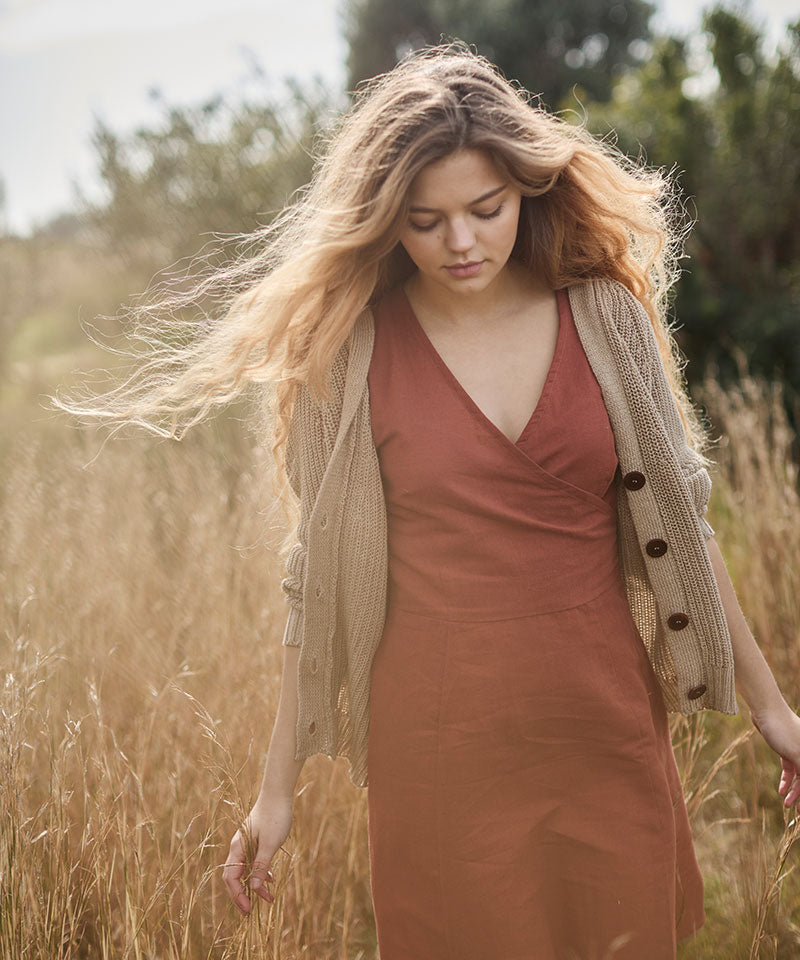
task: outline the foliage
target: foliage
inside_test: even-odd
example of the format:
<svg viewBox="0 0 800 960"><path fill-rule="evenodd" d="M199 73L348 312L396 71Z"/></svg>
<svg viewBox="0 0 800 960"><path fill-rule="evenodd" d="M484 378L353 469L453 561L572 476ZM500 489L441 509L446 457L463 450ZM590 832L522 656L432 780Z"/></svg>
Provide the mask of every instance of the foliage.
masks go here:
<svg viewBox="0 0 800 960"><path fill-rule="evenodd" d="M612 4L595 0L543 0L534 4L523 0L414 0L400 5L393 0L346 0L343 13L345 37L348 43L348 88L353 91L359 81L390 69L407 50L457 37L475 45L479 53L498 63L508 77L518 80L524 87L541 96L544 103L552 107L577 84L597 101L608 100L614 76L623 68L636 62L634 51L650 36L648 22L656 7L646 0L618 0Z"/></svg>
<svg viewBox="0 0 800 960"><path fill-rule="evenodd" d="M100 203L88 206L88 216L104 244L111 245L130 262L162 266L167 262L196 252L203 233L238 233L252 230L278 213L312 174L311 148L315 137L338 107L332 94L318 82L308 94L291 78L288 97L283 103L272 100L232 104L219 95L196 107L165 106L163 122L154 128L140 128L124 139L98 120L92 137L106 198Z"/></svg>
<svg viewBox="0 0 800 960"><path fill-rule="evenodd" d="M589 127L603 137L614 131L619 147L635 157L641 150L649 165L677 167L695 225L685 251L690 260L675 304L687 352L718 363L723 380L738 374L732 351L737 344L748 352L753 370L784 379L796 390L800 387L800 339L796 336L800 309L800 19L789 27L787 38L771 62L763 55L763 36L746 18L719 6L703 14L704 39L719 82L712 91L701 91L696 45L675 37L658 37L650 60L617 80L610 104L588 103Z"/></svg>

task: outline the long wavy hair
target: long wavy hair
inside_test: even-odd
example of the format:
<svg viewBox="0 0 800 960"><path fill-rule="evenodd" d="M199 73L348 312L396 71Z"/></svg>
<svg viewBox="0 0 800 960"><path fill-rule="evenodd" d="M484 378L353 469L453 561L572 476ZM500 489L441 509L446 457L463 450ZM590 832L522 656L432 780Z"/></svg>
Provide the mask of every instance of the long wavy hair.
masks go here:
<svg viewBox="0 0 800 960"><path fill-rule="evenodd" d="M294 401L300 383L323 402L330 397L327 373L359 314L416 269L397 239L407 220L409 185L426 165L463 148L482 149L522 196L518 233L512 255L553 289L601 276L619 280L640 300L649 315L689 444L703 457L708 437L685 388L682 359L667 316L670 289L677 280L687 226L674 182L668 174L628 158L613 144L593 136L581 125L546 111L532 94L504 77L500 69L459 40L414 50L392 69L359 85L352 106L319 136L312 179L270 224L244 236L249 250L177 294L172 289L133 309L134 337L145 345L129 378L101 396L51 397L55 406L87 420L114 425L137 424L161 436L178 438L215 408L230 402L248 385L257 385L258 409L267 411L278 499L289 501L284 454ZM223 292L209 313L199 305L215 289Z"/></svg>

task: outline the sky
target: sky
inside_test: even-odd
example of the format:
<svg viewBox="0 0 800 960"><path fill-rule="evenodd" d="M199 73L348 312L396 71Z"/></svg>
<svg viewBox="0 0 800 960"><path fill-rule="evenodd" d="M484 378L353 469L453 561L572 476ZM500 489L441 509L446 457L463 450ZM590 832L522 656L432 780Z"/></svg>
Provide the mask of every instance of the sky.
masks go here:
<svg viewBox="0 0 800 960"><path fill-rule="evenodd" d="M339 0L85 0L0 0L0 178L5 196L0 226L22 236L49 218L75 206L75 182L89 198L100 196L90 137L96 116L121 136L160 118L162 110L148 92L156 87L169 104L193 105L216 93L249 90L258 82L260 91L280 95L289 75L306 84L317 78L337 89L344 88L346 48L339 24ZM800 15L800 0L741 0L740 5L766 28L767 48L773 50L789 21ZM701 10L712 5L706 0L660 0L651 28L686 33L697 31ZM255 80L253 62L263 70L262 80Z"/></svg>

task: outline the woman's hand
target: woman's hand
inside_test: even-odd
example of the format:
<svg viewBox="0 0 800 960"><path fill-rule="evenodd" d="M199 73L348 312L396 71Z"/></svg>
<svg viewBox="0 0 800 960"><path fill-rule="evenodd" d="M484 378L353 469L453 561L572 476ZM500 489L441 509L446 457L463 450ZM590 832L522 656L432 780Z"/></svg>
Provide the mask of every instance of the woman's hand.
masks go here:
<svg viewBox="0 0 800 960"><path fill-rule="evenodd" d="M753 723L769 746L778 754L781 760L782 771L778 788L779 794L785 795L784 806L788 808L800 800L800 717L784 702L782 707L770 709L758 715L752 714ZM800 801L797 809L800 810Z"/></svg>
<svg viewBox="0 0 800 960"><path fill-rule="evenodd" d="M249 889L268 902L273 902L274 898L264 881L274 882L274 876L269 868L274 855L290 832L293 813L292 799L269 795L260 795L246 819L232 839L223 874L223 878L232 902L245 916L251 912L251 901L245 891L245 879L249 879ZM246 834L248 828L255 853L252 864L247 861Z"/></svg>

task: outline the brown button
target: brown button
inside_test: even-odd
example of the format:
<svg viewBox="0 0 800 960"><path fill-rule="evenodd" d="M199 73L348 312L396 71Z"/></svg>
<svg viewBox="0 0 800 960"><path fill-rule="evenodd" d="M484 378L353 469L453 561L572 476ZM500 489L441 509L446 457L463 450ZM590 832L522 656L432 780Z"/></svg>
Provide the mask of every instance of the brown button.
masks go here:
<svg viewBox="0 0 800 960"><path fill-rule="evenodd" d="M323 514L320 520L320 525L322 529L325 529L327 525L328 520L328 516L327 513L323 513Z"/></svg>
<svg viewBox="0 0 800 960"><path fill-rule="evenodd" d="M310 668L310 672L313 674L317 672L317 666L318 666L316 657L315 657L311 659Z"/></svg>
<svg viewBox="0 0 800 960"><path fill-rule="evenodd" d="M312 721L309 725L309 731L312 735L315 731L316 727L315 721Z"/></svg>
<svg viewBox="0 0 800 960"><path fill-rule="evenodd" d="M664 555L667 551L667 543L662 539L655 538L650 540L646 545L646 552L653 557L659 557Z"/></svg>
<svg viewBox="0 0 800 960"><path fill-rule="evenodd" d="M689 619L684 613L674 613L667 618L667 623L670 628L674 630L679 630L684 628L688 625Z"/></svg>
<svg viewBox="0 0 800 960"><path fill-rule="evenodd" d="M690 689L687 694L688 698L692 700L696 699L703 695L706 692L707 688L705 684L701 684Z"/></svg>
<svg viewBox="0 0 800 960"><path fill-rule="evenodd" d="M318 583L316 587L315 588L315 596L319 599L322 595L323 590L322 585Z"/></svg>
<svg viewBox="0 0 800 960"><path fill-rule="evenodd" d="M644 486L645 482L645 478L644 474L638 471L630 471L624 475L623 482L626 487L631 490L637 490Z"/></svg>

